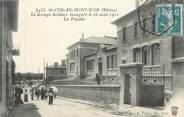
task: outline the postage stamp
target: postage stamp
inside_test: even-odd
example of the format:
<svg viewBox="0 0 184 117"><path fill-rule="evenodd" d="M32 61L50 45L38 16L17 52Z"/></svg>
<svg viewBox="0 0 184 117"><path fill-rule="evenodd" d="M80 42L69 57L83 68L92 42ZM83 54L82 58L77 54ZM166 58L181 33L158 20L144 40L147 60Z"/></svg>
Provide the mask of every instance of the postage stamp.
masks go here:
<svg viewBox="0 0 184 117"><path fill-rule="evenodd" d="M164 4L160 5L156 5L156 28L157 34L161 34L161 33L165 32L164 35L177 36L183 36L183 24L182 20L183 22L182 12L183 6L180 4L170 5L172 4Z"/></svg>

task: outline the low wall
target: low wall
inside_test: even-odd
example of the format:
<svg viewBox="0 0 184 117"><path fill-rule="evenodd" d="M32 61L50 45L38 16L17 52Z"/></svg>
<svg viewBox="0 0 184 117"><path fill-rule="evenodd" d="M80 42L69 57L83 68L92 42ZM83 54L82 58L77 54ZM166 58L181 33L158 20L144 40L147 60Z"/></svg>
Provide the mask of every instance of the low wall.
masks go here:
<svg viewBox="0 0 184 117"><path fill-rule="evenodd" d="M86 85L56 85L54 86L58 88L58 92L57 95L60 96L68 98L84 100L95 102L106 104L112 104L114 103L119 104L120 97L119 96L120 90L120 86L118 85Z"/></svg>

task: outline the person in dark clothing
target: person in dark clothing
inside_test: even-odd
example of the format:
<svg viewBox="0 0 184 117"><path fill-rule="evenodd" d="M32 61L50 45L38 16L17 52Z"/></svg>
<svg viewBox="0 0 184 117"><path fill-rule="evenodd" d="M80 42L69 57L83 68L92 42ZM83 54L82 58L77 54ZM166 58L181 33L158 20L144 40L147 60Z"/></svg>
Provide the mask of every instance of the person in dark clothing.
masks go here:
<svg viewBox="0 0 184 117"><path fill-rule="evenodd" d="M96 73L96 77L97 85L100 85L100 78L99 74Z"/></svg>
<svg viewBox="0 0 184 117"><path fill-rule="evenodd" d="M38 100L40 96L40 90L37 88L35 92L35 94L37 98Z"/></svg>
<svg viewBox="0 0 184 117"><path fill-rule="evenodd" d="M45 90L43 86L40 93L41 93L41 100L44 100L45 96Z"/></svg>
<svg viewBox="0 0 184 117"><path fill-rule="evenodd" d="M23 102L21 98L21 93L22 95L23 91L20 87L16 87L15 90L15 103L16 105L23 104Z"/></svg>
<svg viewBox="0 0 184 117"><path fill-rule="evenodd" d="M53 97L54 99L53 89L51 87L49 90L49 103L47 104L52 105L53 103Z"/></svg>
<svg viewBox="0 0 184 117"><path fill-rule="evenodd" d="M36 91L34 91L35 99L37 97L36 92L37 94L36 89L37 91L36 87L34 90Z"/></svg>
<svg viewBox="0 0 184 117"><path fill-rule="evenodd" d="M34 89L31 89L31 100L34 100Z"/></svg>
<svg viewBox="0 0 184 117"><path fill-rule="evenodd" d="M45 92L45 99L47 99L48 95L48 89L46 87Z"/></svg>

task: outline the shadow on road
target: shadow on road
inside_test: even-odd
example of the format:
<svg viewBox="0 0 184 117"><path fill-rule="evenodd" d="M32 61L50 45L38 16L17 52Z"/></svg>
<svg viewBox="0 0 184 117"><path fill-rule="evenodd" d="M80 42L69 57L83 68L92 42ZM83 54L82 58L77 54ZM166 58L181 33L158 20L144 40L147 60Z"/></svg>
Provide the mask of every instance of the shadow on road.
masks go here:
<svg viewBox="0 0 184 117"><path fill-rule="evenodd" d="M34 104L32 103L28 103L30 104L23 104L18 106L14 106L12 110L9 112L8 117L41 117L40 113L38 111L39 108Z"/></svg>

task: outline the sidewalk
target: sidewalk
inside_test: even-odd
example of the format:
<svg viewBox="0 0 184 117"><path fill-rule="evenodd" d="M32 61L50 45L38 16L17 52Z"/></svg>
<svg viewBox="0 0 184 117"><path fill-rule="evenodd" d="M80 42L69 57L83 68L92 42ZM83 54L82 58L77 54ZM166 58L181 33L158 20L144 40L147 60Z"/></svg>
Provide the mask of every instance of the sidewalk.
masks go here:
<svg viewBox="0 0 184 117"><path fill-rule="evenodd" d="M9 112L9 116L7 117L42 117L38 111L38 108L35 104L31 103L27 103L29 104L23 104L18 106L14 106L13 109Z"/></svg>
<svg viewBox="0 0 184 117"><path fill-rule="evenodd" d="M71 100L65 99L58 98L54 99L54 104L52 105L48 105L48 101L46 100L40 100L30 101L29 103L23 104L19 106L13 108L11 112L9 113L9 117L87 117L85 116L92 117L119 117L118 115L114 115L97 107L90 104L85 104L80 102L76 102L76 100ZM121 117L123 117L122 115Z"/></svg>

